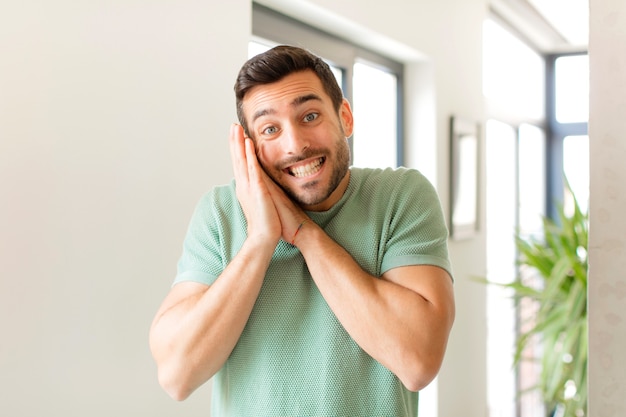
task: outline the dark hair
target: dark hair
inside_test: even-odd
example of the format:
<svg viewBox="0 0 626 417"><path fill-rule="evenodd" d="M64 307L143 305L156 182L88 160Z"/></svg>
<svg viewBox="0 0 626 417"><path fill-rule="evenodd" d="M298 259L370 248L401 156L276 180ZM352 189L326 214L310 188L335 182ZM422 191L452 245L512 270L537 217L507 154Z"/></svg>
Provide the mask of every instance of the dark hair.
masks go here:
<svg viewBox="0 0 626 417"><path fill-rule="evenodd" d="M328 64L319 57L304 49L292 46L280 45L253 57L246 62L239 71L234 88L236 97L237 116L247 135L250 135L243 113L243 100L246 93L255 86L274 83L293 73L302 71L311 70L317 75L321 82L325 91L331 99L336 111L340 109L343 99L343 94Z"/></svg>

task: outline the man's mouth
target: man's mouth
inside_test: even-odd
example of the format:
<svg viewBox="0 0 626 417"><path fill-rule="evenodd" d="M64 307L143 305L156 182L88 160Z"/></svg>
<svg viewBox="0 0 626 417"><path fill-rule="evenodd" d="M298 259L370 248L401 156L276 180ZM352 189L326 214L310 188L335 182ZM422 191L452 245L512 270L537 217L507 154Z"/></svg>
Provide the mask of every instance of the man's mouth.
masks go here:
<svg viewBox="0 0 626 417"><path fill-rule="evenodd" d="M310 176L318 172L321 168L325 160L325 157L321 157L300 165L294 165L287 168L287 172L291 175L297 178L301 178Z"/></svg>

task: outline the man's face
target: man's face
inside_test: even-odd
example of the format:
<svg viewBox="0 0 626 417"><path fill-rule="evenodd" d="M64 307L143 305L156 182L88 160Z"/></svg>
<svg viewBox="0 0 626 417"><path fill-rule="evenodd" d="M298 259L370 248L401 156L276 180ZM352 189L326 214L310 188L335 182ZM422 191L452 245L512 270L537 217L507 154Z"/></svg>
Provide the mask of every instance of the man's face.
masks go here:
<svg viewBox="0 0 626 417"><path fill-rule="evenodd" d="M243 109L251 137L254 140L259 161L266 172L291 198L305 209L318 211L327 210L339 200L347 187L349 176L349 150L347 139L352 133L352 115L349 105L344 99L338 115L318 78L313 71L302 71L290 75L275 83L253 87L243 99Z"/></svg>

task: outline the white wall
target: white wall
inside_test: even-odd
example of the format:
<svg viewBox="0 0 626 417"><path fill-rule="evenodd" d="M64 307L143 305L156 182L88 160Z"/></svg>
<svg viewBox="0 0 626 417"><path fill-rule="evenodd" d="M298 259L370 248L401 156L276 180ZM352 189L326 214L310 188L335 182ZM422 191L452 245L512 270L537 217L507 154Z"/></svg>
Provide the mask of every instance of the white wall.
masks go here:
<svg viewBox="0 0 626 417"><path fill-rule="evenodd" d="M158 388L147 344L149 322L171 282L187 222L198 197L212 185L225 182L231 174L226 142L229 123L235 120L232 86L236 72L245 58L250 26L250 0L205 1L92 0L88 2L25 0L0 4L0 334L0 414L13 416L208 415L206 388L182 404L174 403ZM409 165L424 165L437 186L446 210L448 202L448 118L452 113L477 122L484 118L481 88L481 31L487 0L404 1L364 2L360 0L296 0L264 2L312 7L376 33L419 54L407 54L408 87L422 94L418 101L408 101ZM438 384L440 417L486 416L485 335L485 287L470 282L470 275L485 275L484 232L474 239L450 244L456 277L457 319ZM423 112L423 103L429 103L433 108Z"/></svg>
<svg viewBox="0 0 626 417"><path fill-rule="evenodd" d="M626 281L624 273L626 269L626 187L626 78L626 4L620 1L602 0L590 0L590 118L589 123L590 145L590 213L589 268L589 417L620 417L626 415L626 375L624 371L626 360Z"/></svg>
<svg viewBox="0 0 626 417"><path fill-rule="evenodd" d="M190 410L207 410L208 399L200 394L187 404L174 403L158 386L147 342L149 323L172 281L187 222L198 197L212 184L224 182L231 176L227 147L229 123L236 120L232 87L237 69L246 56L250 25L249 0L207 1L90 0L85 2L20 0L0 2L0 416L140 416L207 415Z"/></svg>

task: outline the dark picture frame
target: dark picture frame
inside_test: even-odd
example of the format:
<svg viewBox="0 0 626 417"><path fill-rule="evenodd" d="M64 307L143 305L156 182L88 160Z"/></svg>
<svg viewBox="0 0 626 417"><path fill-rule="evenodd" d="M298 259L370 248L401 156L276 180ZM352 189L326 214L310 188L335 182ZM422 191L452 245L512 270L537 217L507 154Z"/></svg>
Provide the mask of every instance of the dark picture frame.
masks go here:
<svg viewBox="0 0 626 417"><path fill-rule="evenodd" d="M449 217L450 237L456 240L469 238L475 235L479 228L478 216L479 170L479 160L480 124L461 119L455 116L450 116L450 186Z"/></svg>

